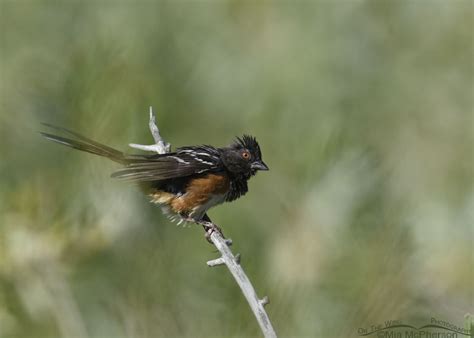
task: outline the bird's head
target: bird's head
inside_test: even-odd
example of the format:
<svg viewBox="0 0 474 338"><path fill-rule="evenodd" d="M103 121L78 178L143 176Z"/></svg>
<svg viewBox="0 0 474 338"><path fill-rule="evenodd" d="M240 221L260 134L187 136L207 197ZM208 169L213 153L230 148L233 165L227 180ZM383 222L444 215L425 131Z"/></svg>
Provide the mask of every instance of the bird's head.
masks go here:
<svg viewBox="0 0 474 338"><path fill-rule="evenodd" d="M248 178L256 174L257 171L262 170L269 170L268 166L263 162L260 148L258 143L254 137L245 134L242 138L238 137L236 139L229 147L223 148L221 157L225 167L232 173L237 175L241 175Z"/></svg>

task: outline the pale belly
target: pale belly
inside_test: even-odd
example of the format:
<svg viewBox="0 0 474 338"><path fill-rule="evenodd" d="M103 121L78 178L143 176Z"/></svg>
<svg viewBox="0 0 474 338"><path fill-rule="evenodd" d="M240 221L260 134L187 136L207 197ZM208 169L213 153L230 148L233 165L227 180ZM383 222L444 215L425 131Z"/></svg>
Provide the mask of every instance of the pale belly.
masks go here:
<svg viewBox="0 0 474 338"><path fill-rule="evenodd" d="M198 206L194 207L192 211L189 216L193 218L198 220L202 218L207 211L208 210L213 207L217 205L222 204L225 200L225 194L216 194L218 195L213 195L209 198L207 202Z"/></svg>

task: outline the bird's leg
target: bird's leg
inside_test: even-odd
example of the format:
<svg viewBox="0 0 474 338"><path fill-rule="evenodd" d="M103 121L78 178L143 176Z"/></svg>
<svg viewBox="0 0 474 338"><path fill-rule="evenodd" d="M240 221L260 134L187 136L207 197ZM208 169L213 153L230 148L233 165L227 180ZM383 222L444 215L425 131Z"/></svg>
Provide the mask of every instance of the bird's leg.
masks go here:
<svg viewBox="0 0 474 338"><path fill-rule="evenodd" d="M191 217L182 215L181 216L185 222L190 222L201 225L204 228L205 232L205 237L208 242L212 244L213 244L211 240L211 236L213 232L218 232L226 241L229 246L233 243L230 239L225 239L225 237L220 227L211 221L207 214L206 214L200 219L195 219Z"/></svg>
<svg viewBox="0 0 474 338"><path fill-rule="evenodd" d="M206 233L205 236L208 241L208 242L212 243L211 238L212 233L215 231L218 232L225 240L225 237L220 227L216 224L211 221L207 214L204 214L204 215L201 220L198 221L203 227Z"/></svg>

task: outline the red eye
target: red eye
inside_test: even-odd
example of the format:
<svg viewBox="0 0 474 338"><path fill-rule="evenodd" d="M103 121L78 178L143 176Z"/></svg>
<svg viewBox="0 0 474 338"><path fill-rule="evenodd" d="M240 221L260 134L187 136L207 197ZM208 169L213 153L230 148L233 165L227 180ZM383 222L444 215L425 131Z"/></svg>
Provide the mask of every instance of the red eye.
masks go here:
<svg viewBox="0 0 474 338"><path fill-rule="evenodd" d="M247 160L250 159L250 153L246 151L245 150L242 154L242 157Z"/></svg>

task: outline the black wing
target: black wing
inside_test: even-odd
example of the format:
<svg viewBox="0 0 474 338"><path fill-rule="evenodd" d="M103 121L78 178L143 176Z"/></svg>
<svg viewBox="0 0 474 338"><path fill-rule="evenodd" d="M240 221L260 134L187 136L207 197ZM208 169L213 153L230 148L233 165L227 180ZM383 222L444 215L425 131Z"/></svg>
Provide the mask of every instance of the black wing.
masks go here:
<svg viewBox="0 0 474 338"><path fill-rule="evenodd" d="M176 152L153 156L142 160L136 159L125 167L112 174L112 177L139 182L153 181L157 181L188 176L212 171L218 171L224 168L221 160L219 151L215 147L203 145L205 146L187 147L178 148Z"/></svg>

